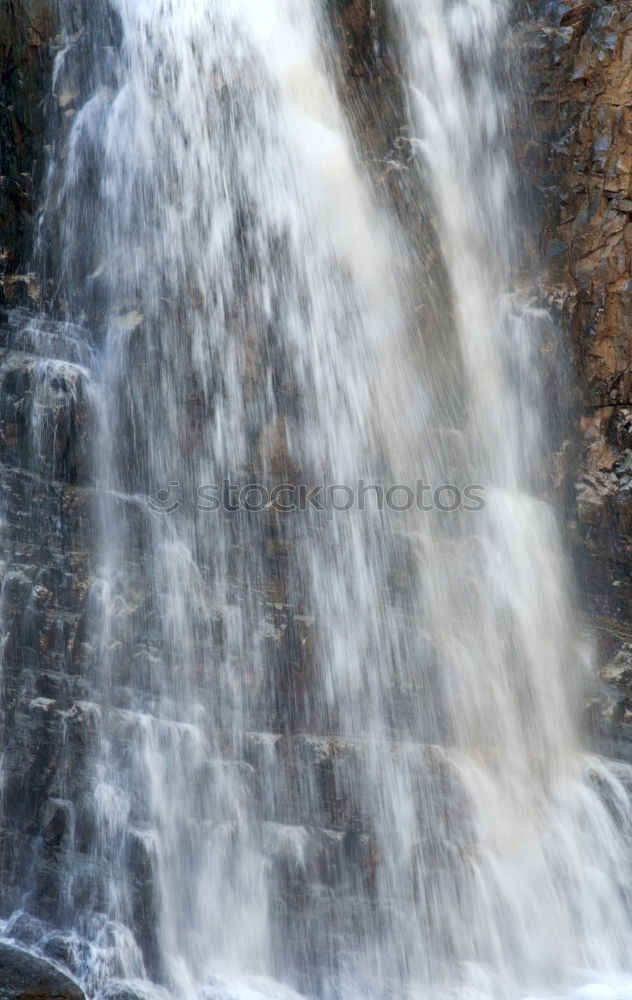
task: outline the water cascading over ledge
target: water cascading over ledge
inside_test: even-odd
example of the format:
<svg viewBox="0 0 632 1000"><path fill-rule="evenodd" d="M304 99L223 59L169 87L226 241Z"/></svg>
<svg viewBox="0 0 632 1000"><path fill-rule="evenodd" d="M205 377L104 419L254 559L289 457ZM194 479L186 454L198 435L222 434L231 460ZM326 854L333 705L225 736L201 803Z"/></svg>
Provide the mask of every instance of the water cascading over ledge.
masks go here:
<svg viewBox="0 0 632 1000"><path fill-rule="evenodd" d="M166 988L176 996L284 995L293 989L315 997L560 994L629 969L629 801L616 771L602 760L581 758L576 719L590 655L573 617L571 586L554 514L538 497L548 415L540 371L552 321L517 295L511 266L517 255L502 54L508 11L504 2L391 0L387 20L404 82L407 118L387 171L406 173L406 203L421 205L409 225L370 176L339 98L339 58L327 14L320 3L119 0L67 18L52 87L68 126L54 140L36 244L54 318L16 313L5 326L4 397L20 418L3 446L13 466L9 500L41 527L36 546L52 569L33 581L15 513L6 521L23 563L5 576L4 660L19 659L34 696L16 698L5 718L5 805L38 832L22 865L20 908L4 931L68 966L89 992L112 998ZM230 491L199 490L222 482L299 487L417 484L476 486L485 503L408 510L334 509L331 501L292 513L236 509ZM20 712L43 718L55 749L45 774L16 721ZM30 634L53 600L82 610L71 630L71 612L57 614L44 650L30 647ZM19 792L25 779L40 788L37 811ZM15 603L26 602L28 615L15 627Z"/></svg>

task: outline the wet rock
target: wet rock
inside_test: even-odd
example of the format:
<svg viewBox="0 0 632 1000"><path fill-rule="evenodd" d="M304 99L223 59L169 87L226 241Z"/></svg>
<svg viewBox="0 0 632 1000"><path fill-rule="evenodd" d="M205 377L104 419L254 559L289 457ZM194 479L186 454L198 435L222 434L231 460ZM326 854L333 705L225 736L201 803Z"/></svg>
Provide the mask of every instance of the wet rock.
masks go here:
<svg viewBox="0 0 632 1000"><path fill-rule="evenodd" d="M3 598L4 698L0 737L6 750L5 827L0 830L0 896L5 913L17 905L27 885L36 913L59 923L72 909L104 905L103 876L90 850L95 834L90 770L106 696L111 704L112 756L124 766L138 737L139 710L130 688L152 691L152 675L161 670L161 628L143 588L143 513L131 501L112 501L111 521L130 523L129 591L111 596L111 642L105 654L94 639L105 604L94 578L95 498L90 489L92 341L86 329L48 320L36 322L18 307L0 317L0 461L5 466L0 487ZM579 484L573 517L576 552L592 593L607 612L623 619L632 612L632 423L631 284L632 211L629 80L632 29L627 0L607 4L584 0L551 1L539 22L521 5L529 19L521 39L533 80L534 133L524 145L534 183L534 219L547 218L545 230L532 233L548 263L548 284L544 294L570 336L589 414L579 430L585 444L580 463L565 459L563 474ZM201 785L212 785L214 768L238 767L261 816L261 842L284 897L275 901L283 934L294 935L298 966L307 935L316 956L319 928L330 928L341 869L353 870L356 887L370 885L378 863L369 819L361 809L362 747L330 737L305 737L304 688L310 665L313 625L281 604L261 639L280 669L270 680L277 731L248 737L244 761L206 762ZM3 252L2 296L14 306L34 306L44 274L31 274L27 249L43 160L45 94L56 44L52 0L10 1L0 11L0 228ZM341 54L341 93L374 185L406 227L416 260L434 257L432 227L417 184L409 181L414 156L386 6L359 0L329 0L328 6ZM147 821L149 806L139 793L123 847L134 930L150 975L159 977L155 851ZM91 44L89 23L98 5L68 3L76 12L76 36L59 68L53 111L68 123L82 101L81 46ZM447 765L426 748L414 768L423 793L459 803ZM611 707L625 716L630 689L627 653L609 651L602 677ZM289 458L283 417L259 434L258 461L279 476L288 470ZM78 973L92 944L56 930L40 942L43 953ZM102 1000L156 1000L160 991L145 982L112 980L101 991ZM14 936L28 945L39 942L47 926L22 914L13 921ZM118 327L131 334L142 329L143 315L130 304L122 304ZM281 567L288 541L270 531L270 566ZM113 976L118 939L111 928L100 941ZM351 935L356 901L348 885L349 902L340 927L340 941ZM185 421L187 435L204 414L195 391ZM272 790L261 781L272 760L284 776ZM113 687L103 695L104 657ZM446 285L435 262L432 274L436 287ZM458 821L446 819L446 844ZM286 599L278 584L261 584ZM290 919L300 912L304 922L293 927ZM223 643L219 625L212 641Z"/></svg>
<svg viewBox="0 0 632 1000"><path fill-rule="evenodd" d="M132 912L137 937L144 956L146 967L150 973L158 978L162 971L162 957L158 937L159 901L159 891L157 869L156 836L151 830L131 829L128 834L126 848L128 869L130 873Z"/></svg>
<svg viewBox="0 0 632 1000"><path fill-rule="evenodd" d="M52 480L61 480L74 484L89 481L91 461L88 444L95 417L90 405L89 375L86 370L64 361L46 360L20 353L0 352L0 463L19 466Z"/></svg>
<svg viewBox="0 0 632 1000"><path fill-rule="evenodd" d="M623 643L612 659L600 669L599 676L603 684L607 700L602 706L602 714L617 723L632 723L632 643Z"/></svg>
<svg viewBox="0 0 632 1000"><path fill-rule="evenodd" d="M70 889L72 884L71 855L70 850L74 838L75 810L72 802L51 797L44 804L39 822L41 832L36 844L32 878L35 898L34 905L39 914L56 923L61 923L68 914L68 905L70 901Z"/></svg>
<svg viewBox="0 0 632 1000"><path fill-rule="evenodd" d="M18 304L32 303L37 294L32 276L18 277L25 274L27 261L31 258L32 226L45 165L44 150L46 131L44 112L49 89L53 55L50 43L56 31L56 4L49 0L8 1L0 6L0 292L0 297Z"/></svg>
<svg viewBox="0 0 632 1000"><path fill-rule="evenodd" d="M536 202L545 225L536 235L542 247L555 243L560 252L548 261L545 296L560 303L560 324L571 344L577 380L575 395L577 445L566 474L577 482L575 509L569 511L574 552L588 605L606 620L625 623L632 613L631 559L632 493L630 410L632 403L632 290L632 232L628 210L632 189L632 107L629 96L632 83L632 18L627 0L592 3L580 0L546 3L543 17L526 22L522 36L530 72L533 101L532 137L525 142ZM610 654L606 643L601 654L607 663Z"/></svg>
<svg viewBox="0 0 632 1000"><path fill-rule="evenodd" d="M45 936L40 942L39 949L45 957L66 966L71 973L78 977L84 972L90 955L90 945L76 934L54 931Z"/></svg>
<svg viewBox="0 0 632 1000"><path fill-rule="evenodd" d="M46 960L39 958L20 948L4 943L0 943L0 994L4 1000L86 1000L83 991L73 980L64 975Z"/></svg>
<svg viewBox="0 0 632 1000"><path fill-rule="evenodd" d="M23 911L18 911L9 918L3 932L3 936L29 947L35 944L43 938L49 928L43 921Z"/></svg>

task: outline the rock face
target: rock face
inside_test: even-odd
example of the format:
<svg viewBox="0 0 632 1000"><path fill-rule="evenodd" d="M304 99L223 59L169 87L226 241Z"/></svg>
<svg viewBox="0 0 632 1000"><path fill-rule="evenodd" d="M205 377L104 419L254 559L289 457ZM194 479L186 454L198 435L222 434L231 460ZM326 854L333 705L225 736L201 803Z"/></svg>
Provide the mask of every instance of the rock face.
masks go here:
<svg viewBox="0 0 632 1000"><path fill-rule="evenodd" d="M47 129L44 112L47 101L54 49L55 23L55 5L49 0L7 0L0 9L0 294L6 301L16 304L26 304L37 297L37 283L28 269L32 258L33 226L45 164L45 147Z"/></svg>
<svg viewBox="0 0 632 1000"><path fill-rule="evenodd" d="M98 912L104 897L90 844L95 819L83 800L102 712L98 655L89 643L96 501L90 446L97 419L91 389L91 339L87 330L33 317L44 274L33 275L33 228L43 172L51 70L58 43L54 0L8 0L0 11L0 421L3 686L0 743L5 750L5 812L0 834L0 912L5 916L25 904L31 916L12 920L11 935L79 974L88 942L58 930L76 910ZM532 93L531 135L523 148L534 184L529 193L544 227L530 233L548 261L542 295L563 324L578 379L572 425L556 459L557 485L571 500L569 530L588 608L598 606L604 688L594 699L595 716L623 725L632 718L632 485L632 19L628 0L553 0L541 11L525 1L514 36L529 70ZM366 885L374 878L376 860L364 817L353 815L341 789L357 765L355 748L281 731L293 689L298 702L310 644L310 619L286 610L282 594L274 595L274 622L266 641L285 646L277 658L288 669L274 686L285 700L275 708L279 732L253 735L244 761L234 762L252 777L253 795L260 800L261 841L296 907L308 908L335 891L341 858L355 857ZM343 57L340 85L374 181L430 257L429 218L407 178L410 145L385 3L331 0L328 5ZM127 700L130 669L151 671L160 623L134 646L130 622L141 615L137 594L128 594L116 630L115 675L109 697L120 724L116 750L122 760L135 729ZM155 927L154 864L142 816L122 851L131 882L130 918L148 970L159 974ZM80 1000L81 990L47 964L15 948L0 945L0 999L52 997ZM271 809L257 782L262 758L272 747L287 768L287 801ZM69 124L79 100L71 80L61 81L51 110ZM301 785L309 776L322 786L323 815L316 817L301 813ZM430 761L423 781L447 781L440 762ZM125 518L137 523L132 538L143 539L143 512L125 509ZM101 914L98 935L108 940L119 932ZM292 912L282 930L298 954L303 942L292 942ZM118 984L106 996L131 997L132 987ZM143 554L139 545L128 556L141 575ZM306 858L301 869L291 861L296 842ZM77 12L77 45L89 44L79 31L84 14ZM271 536L271 566L282 545ZM119 973L103 959L111 980Z"/></svg>
<svg viewBox="0 0 632 1000"><path fill-rule="evenodd" d="M83 367L86 345L63 324L38 325L33 315L16 307L35 305L39 293L32 269L35 218L45 165L46 119L53 62L57 46L54 3L49 0L9 0L0 7L0 305L0 440L2 528L2 635L5 642L0 737L11 761L6 778L4 822L0 834L0 908L5 916L14 909L28 881L43 882L44 861L33 863L33 839L41 822L49 832L41 839L41 857L54 855L63 841L64 806L56 777L62 756L69 763L76 757L78 729L66 744L66 719L74 716L67 664L68 643L84 605L88 573L84 531L89 507L86 494L74 488L90 479L85 460L87 400ZM23 943L32 945L38 936L33 924ZM62 983L68 997L81 995L74 986ZM12 995L45 995L41 990ZM3 974L10 956L3 952ZM52 968L40 963L50 977ZM26 969L36 975L35 965Z"/></svg>
<svg viewBox="0 0 632 1000"><path fill-rule="evenodd" d="M539 239L547 264L544 294L560 317L572 351L577 380L576 407L567 469L576 489L569 527L586 607L598 614L599 657L607 684L593 703L601 726L602 712L620 722L628 719L631 689L625 672L613 683L611 662L630 635L632 612L632 475L632 19L628 1L598 2L591 0L554 0L546 4L543 18L528 21L523 34L531 72L533 111L530 164L536 181L534 195L545 223Z"/></svg>
<svg viewBox="0 0 632 1000"><path fill-rule="evenodd" d="M7 944L0 943L0 997L4 1000L85 1000L84 993L78 985L45 960L36 957L20 948Z"/></svg>

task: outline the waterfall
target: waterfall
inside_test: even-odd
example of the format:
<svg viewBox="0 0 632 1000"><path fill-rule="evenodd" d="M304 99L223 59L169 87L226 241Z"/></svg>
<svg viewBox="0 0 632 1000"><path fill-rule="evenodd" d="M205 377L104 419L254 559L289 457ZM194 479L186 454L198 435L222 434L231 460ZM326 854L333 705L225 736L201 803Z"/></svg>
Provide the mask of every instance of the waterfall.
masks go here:
<svg viewBox="0 0 632 1000"><path fill-rule="evenodd" d="M374 180L341 97L339 52L323 0L102 0L77 23L70 9L52 88L61 109L82 94L54 145L38 240L51 251L53 309L93 337L77 363L62 353L42 366L46 378L79 379L93 429L92 576L80 655L94 734L69 845L64 924L84 943L76 973L93 996L124 980L140 997L265 998L485 997L585 995L624 981L631 947L632 813L623 771L582 752L579 719L592 653L576 616L572 579L555 513L542 497L548 426L555 418L541 378L547 342L562 335L515 279L519 249L502 58L510 17L507 0L391 0L388 11L402 72L407 127L397 141L407 160L395 163L431 224L420 243ZM48 463L47 381L34 408L32 434L39 464Z"/></svg>

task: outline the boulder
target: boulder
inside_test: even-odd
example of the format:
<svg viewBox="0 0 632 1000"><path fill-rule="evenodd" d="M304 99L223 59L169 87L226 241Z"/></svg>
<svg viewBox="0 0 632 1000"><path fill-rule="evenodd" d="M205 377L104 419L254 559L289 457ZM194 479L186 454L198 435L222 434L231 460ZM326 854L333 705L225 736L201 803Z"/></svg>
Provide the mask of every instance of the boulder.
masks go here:
<svg viewBox="0 0 632 1000"><path fill-rule="evenodd" d="M87 965L90 955L90 944L72 932L53 931L42 940L39 947L44 956L67 967L73 975L79 976L83 968Z"/></svg>
<svg viewBox="0 0 632 1000"><path fill-rule="evenodd" d="M9 919L3 931L3 936L28 947L32 946L38 942L46 933L48 928L44 922L37 918L21 910L15 912Z"/></svg>
<svg viewBox="0 0 632 1000"><path fill-rule="evenodd" d="M39 958L16 946L0 942L0 1000L85 1000L85 995L76 982L64 975L46 960Z"/></svg>

